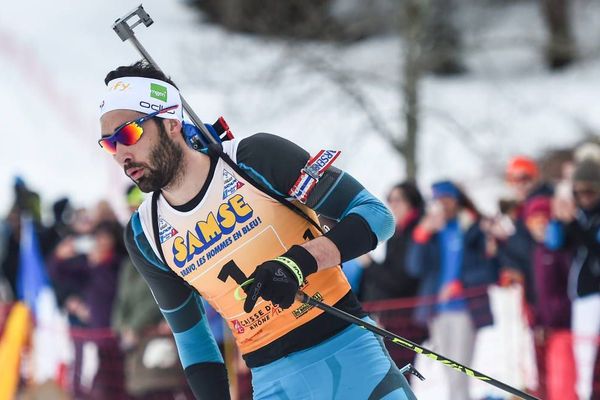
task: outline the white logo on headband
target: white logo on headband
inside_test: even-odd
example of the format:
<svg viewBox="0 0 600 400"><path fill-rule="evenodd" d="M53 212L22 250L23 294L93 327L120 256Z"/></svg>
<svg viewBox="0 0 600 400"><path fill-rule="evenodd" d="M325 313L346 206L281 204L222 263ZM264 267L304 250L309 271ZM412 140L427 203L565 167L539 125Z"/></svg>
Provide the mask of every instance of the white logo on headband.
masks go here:
<svg viewBox="0 0 600 400"><path fill-rule="evenodd" d="M168 83L160 80L142 77L123 77L112 80L108 84L104 99L100 107L101 112L101 116L113 110L130 110L148 113L161 110L167 107L178 105L177 109L157 115L161 118L183 120L183 116L181 98L177 89Z"/></svg>

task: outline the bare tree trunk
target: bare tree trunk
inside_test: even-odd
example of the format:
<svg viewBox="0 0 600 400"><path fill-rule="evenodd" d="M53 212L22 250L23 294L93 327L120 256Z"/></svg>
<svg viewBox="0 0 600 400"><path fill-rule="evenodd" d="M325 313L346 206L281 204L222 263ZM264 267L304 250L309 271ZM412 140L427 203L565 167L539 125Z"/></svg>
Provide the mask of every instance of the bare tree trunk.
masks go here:
<svg viewBox="0 0 600 400"><path fill-rule="evenodd" d="M405 129L405 137L399 150L405 160L406 175L407 179L416 179L418 168L417 160L419 124L419 92L418 87L423 67L423 58L422 49L425 17L428 7L427 2L420 0L408 0L404 12L405 18L400 19L405 31L406 37L402 77L403 75L403 86L400 91L403 97L403 110Z"/></svg>
<svg viewBox="0 0 600 400"><path fill-rule="evenodd" d="M462 61L462 47L461 32L457 29L455 19L457 3L455 0L428 0L430 1L424 27L425 32L423 41L427 57L425 68L435 74L440 75L454 75L466 72L466 69Z"/></svg>
<svg viewBox="0 0 600 400"><path fill-rule="evenodd" d="M570 0L541 0L542 11L549 35L548 42L546 49L546 58L548 65L551 69L559 69L567 66L575 60L576 56L576 43L572 33L570 14Z"/></svg>
<svg viewBox="0 0 600 400"><path fill-rule="evenodd" d="M232 0L222 1L216 0L218 1L218 5L221 9L222 20L225 27L232 30L237 28L243 25L242 22L243 15L242 0Z"/></svg>

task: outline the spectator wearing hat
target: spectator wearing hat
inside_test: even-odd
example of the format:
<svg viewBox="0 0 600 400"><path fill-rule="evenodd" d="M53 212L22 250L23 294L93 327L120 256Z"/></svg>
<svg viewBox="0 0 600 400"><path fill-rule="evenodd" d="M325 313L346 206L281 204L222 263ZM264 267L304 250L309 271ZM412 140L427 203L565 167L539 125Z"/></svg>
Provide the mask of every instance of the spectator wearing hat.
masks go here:
<svg viewBox="0 0 600 400"><path fill-rule="evenodd" d="M542 195L551 196L553 192L551 186L541 180L539 168L536 162L532 159L525 156L519 155L510 159L506 168L506 180L509 186L512 190L516 200L522 203L536 196Z"/></svg>
<svg viewBox="0 0 600 400"><path fill-rule="evenodd" d="M552 216L551 209L551 199L545 196L537 196L525 203L523 214L526 226L534 241L534 248L532 254L532 263L534 267L534 282L538 300L535 307L536 324L550 328L570 328L570 301L567 295L567 283L572 256L569 248L554 250L546 246L546 232Z"/></svg>
<svg viewBox="0 0 600 400"><path fill-rule="evenodd" d="M412 234L422 216L424 207L424 200L416 184L410 181L406 181L394 185L387 196L387 203L395 218L396 226L394 235L386 243L386 254L384 260L380 263L372 261L369 257L369 261L365 267L361 291L362 300L366 301L396 298L412 297L417 294L418 280L409 275L406 270L406 255L412 238Z"/></svg>
<svg viewBox="0 0 600 400"><path fill-rule="evenodd" d="M525 296L528 304L532 306L535 302L535 293L533 279L532 253L534 248L535 242L531 236L525 224L523 213L525 203L532 198L539 196L545 196L549 198L554 194L551 186L541 181L538 167L536 161L524 156L517 156L510 159L506 169L506 180L514 195L517 202L514 223L514 232L505 240L500 242L499 249L499 258L501 269L501 283L505 285L520 284L524 286Z"/></svg>
<svg viewBox="0 0 600 400"><path fill-rule="evenodd" d="M408 252L407 269L412 276L420 280L419 294L423 300L416 310L416 320L428 325L431 339L436 349L451 359L468 365L472 359L475 337L475 329L491 323L491 313L487 301L482 309L481 301L476 302L480 308L476 309L473 301L465 296L465 289L492 283L496 280L494 265L486 250L487 239L481 227L481 217L471 202L453 182L442 181L433 184L432 188L434 201L413 233L413 240ZM448 369L447 374L449 389L453 399L462 400L469 399L469 382L467 376ZM431 301L432 297L437 298L437 302Z"/></svg>
<svg viewBox="0 0 600 400"><path fill-rule="evenodd" d="M578 162L573 173L573 193L574 203L554 202L556 220L552 222L548 230L546 241L549 247L555 249L572 246L575 250L568 283L568 293L572 301L572 328L574 336L574 353L577 369L577 379L576 388L579 399L591 399L592 393L594 367L598 346L597 338L600 333L600 165L592 159L585 159Z"/></svg>
<svg viewBox="0 0 600 400"><path fill-rule="evenodd" d="M537 300L534 308L536 337L541 340L537 348L540 353L537 359L541 363L537 366L541 371L545 371L545 389L543 397L549 400L576 400L574 388L575 376L574 372L575 368L571 344L570 326L571 314L571 303L567 294L567 284L572 257L572 253L569 248L553 250L545 245L546 231L551 219L551 199L546 196L536 196L526 202L523 208L523 215L526 227L534 242L532 257L534 284Z"/></svg>

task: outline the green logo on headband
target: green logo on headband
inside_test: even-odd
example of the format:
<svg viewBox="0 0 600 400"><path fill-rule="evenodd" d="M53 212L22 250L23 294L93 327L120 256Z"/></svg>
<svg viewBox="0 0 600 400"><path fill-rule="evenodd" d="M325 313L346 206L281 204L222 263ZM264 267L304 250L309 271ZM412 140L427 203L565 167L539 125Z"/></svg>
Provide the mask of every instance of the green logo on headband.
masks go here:
<svg viewBox="0 0 600 400"><path fill-rule="evenodd" d="M159 85L154 83L151 83L150 88L150 97L157 99L161 101L166 102L167 100L167 88L164 86Z"/></svg>

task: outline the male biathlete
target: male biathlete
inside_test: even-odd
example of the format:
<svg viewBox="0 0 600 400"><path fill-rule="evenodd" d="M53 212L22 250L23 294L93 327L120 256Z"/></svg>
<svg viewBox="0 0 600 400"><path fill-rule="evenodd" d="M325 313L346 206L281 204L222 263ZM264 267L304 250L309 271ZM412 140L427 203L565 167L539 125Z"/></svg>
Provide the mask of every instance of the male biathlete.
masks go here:
<svg viewBox="0 0 600 400"><path fill-rule="evenodd" d="M132 66L120 67L106 75L107 90L101 106L101 146L111 154L125 172L144 192L153 193L132 216L125 233L128 251L136 267L148 283L161 310L172 329L186 376L196 397L203 399L229 399L229 388L224 362L208 327L200 297L204 297L225 319L252 374L254 399L415 399L407 382L389 356L380 340L372 333L295 300L295 294L300 289L311 296L361 318L367 318L340 268L340 263L372 250L378 242L389 238L393 234L394 220L387 208L349 175L330 165L338 152L323 151L313 157L295 144L276 136L263 133L210 146L200 152L189 147L182 133L182 103L177 87L163 73L140 61ZM316 212L339 222L324 235L318 227Z"/></svg>

